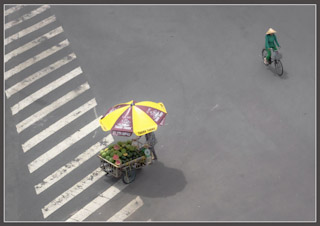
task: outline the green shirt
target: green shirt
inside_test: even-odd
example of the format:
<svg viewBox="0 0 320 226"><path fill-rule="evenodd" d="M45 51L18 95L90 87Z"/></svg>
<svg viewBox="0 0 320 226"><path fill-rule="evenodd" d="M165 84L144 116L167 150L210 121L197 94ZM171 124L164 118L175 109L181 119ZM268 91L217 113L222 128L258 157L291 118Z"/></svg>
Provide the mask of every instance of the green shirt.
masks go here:
<svg viewBox="0 0 320 226"><path fill-rule="evenodd" d="M278 42L275 34L272 35L266 35L265 38L265 47L266 49L270 48L274 48L275 46L274 42L276 43L279 48L279 44Z"/></svg>

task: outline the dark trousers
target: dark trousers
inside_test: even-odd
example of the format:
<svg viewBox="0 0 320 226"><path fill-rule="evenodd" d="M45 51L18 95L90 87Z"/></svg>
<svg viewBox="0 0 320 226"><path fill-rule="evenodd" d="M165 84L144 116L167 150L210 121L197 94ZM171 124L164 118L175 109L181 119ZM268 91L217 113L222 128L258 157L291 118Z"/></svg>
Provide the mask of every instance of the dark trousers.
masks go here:
<svg viewBox="0 0 320 226"><path fill-rule="evenodd" d="M149 147L149 149L152 153L154 157L154 159L157 159L157 156L155 152L154 147Z"/></svg>

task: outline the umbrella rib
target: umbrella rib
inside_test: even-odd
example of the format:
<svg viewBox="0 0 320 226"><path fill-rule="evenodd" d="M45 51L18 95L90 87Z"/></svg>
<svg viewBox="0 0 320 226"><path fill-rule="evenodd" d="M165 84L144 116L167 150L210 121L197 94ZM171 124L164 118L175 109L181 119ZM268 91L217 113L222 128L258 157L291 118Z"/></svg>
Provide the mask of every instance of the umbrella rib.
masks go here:
<svg viewBox="0 0 320 226"><path fill-rule="evenodd" d="M121 131L128 132L128 130L120 129L116 129L114 128L121 119L123 115L128 113L128 111L131 111L131 118L132 116L132 111L130 107L127 109L120 115L119 116L115 123L113 125L111 129L112 130ZM133 123L131 119L131 128L132 128L130 132L134 131L133 130Z"/></svg>

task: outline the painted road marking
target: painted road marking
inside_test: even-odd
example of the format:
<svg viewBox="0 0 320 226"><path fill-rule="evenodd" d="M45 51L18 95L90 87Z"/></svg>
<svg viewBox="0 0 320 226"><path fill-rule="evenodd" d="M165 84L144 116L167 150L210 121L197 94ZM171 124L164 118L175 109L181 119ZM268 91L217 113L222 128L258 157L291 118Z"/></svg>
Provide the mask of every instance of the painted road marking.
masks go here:
<svg viewBox="0 0 320 226"><path fill-rule="evenodd" d="M143 202L139 195L136 198L129 203L118 212L106 221L109 222L121 222L123 221L131 215L138 209L143 205Z"/></svg>
<svg viewBox="0 0 320 226"><path fill-rule="evenodd" d="M17 19L16 19L5 24L5 30L10 28L23 22L24 21L28 20L37 15L40 14L50 8L50 6L48 5L44 5L34 10L29 13L22 16Z"/></svg>
<svg viewBox="0 0 320 226"><path fill-rule="evenodd" d="M27 35L55 21L56 21L56 17L55 16L51 16L47 18L46 19L39 22L38 23L31 26L20 31L19 32L12 35L4 40L4 45L7 45L14 41Z"/></svg>
<svg viewBox="0 0 320 226"><path fill-rule="evenodd" d="M13 7L12 7L6 10L5 11L4 15L7 16L19 10L24 6L22 5L18 5Z"/></svg>
<svg viewBox="0 0 320 226"><path fill-rule="evenodd" d="M61 26L57 28L56 28L45 34L41 36L14 50L10 52L4 56L4 60L5 64L7 62L14 57L36 46L53 37L63 32L63 30Z"/></svg>
<svg viewBox="0 0 320 226"><path fill-rule="evenodd" d="M36 113L30 116L16 125L17 130L18 134L27 128L31 125L40 120L50 113L67 103L90 88L89 84L86 82L74 90L71 91L62 97L58 99Z"/></svg>
<svg viewBox="0 0 320 226"><path fill-rule="evenodd" d="M107 137L103 138L101 142L99 142L92 146L86 151L83 153L79 155L72 161L68 163L43 180L42 182L35 186L36 193L39 194L44 191L71 172L93 156L95 155L107 145L111 144L114 141L112 135L109 134Z"/></svg>
<svg viewBox="0 0 320 226"><path fill-rule="evenodd" d="M41 132L34 136L23 144L22 145L23 151L26 152L42 141L58 131L59 130L79 117L90 110L97 105L96 101L97 100L93 99L86 103L70 113L59 120L47 128L41 131Z"/></svg>
<svg viewBox="0 0 320 226"><path fill-rule="evenodd" d="M42 212L45 219L46 218L54 212L64 205L83 191L99 179L105 175L105 172L99 167L79 182L63 193L48 204L42 208Z"/></svg>
<svg viewBox="0 0 320 226"><path fill-rule="evenodd" d="M11 69L6 72L5 73L5 80L6 80L16 74L27 68L32 65L45 58L68 46L69 45L69 41L67 39L63 41L49 49L46 50L35 56L30 58Z"/></svg>
<svg viewBox="0 0 320 226"><path fill-rule="evenodd" d="M128 186L128 184L124 184L121 179L105 191L84 207L76 213L69 218L66 222L81 222L91 215L94 212L105 204L118 194L119 192Z"/></svg>
<svg viewBox="0 0 320 226"><path fill-rule="evenodd" d="M94 119L94 120L73 134L65 139L57 145L52 148L48 151L46 152L30 163L28 165L29 172L32 173L39 168L51 160L71 146L80 140L99 127L100 127L99 121L98 119Z"/></svg>
<svg viewBox="0 0 320 226"><path fill-rule="evenodd" d="M76 56L74 53L73 53L52 64L33 74L9 88L5 91L6 93L7 98L11 97L11 96L20 91L34 82L50 73L64 65L70 62L77 57Z"/></svg>
<svg viewBox="0 0 320 226"><path fill-rule="evenodd" d="M14 115L16 114L23 109L31 104L59 87L74 78L82 73L81 67L77 67L77 68L68 73L54 81L45 86L29 96L18 102L18 103L11 107L12 114Z"/></svg>

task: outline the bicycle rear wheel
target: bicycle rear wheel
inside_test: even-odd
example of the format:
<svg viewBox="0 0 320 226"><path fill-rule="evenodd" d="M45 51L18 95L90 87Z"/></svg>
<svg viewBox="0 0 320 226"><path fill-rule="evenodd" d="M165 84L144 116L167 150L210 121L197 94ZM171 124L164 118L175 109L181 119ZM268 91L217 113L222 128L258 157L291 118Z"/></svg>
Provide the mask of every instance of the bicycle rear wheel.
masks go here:
<svg viewBox="0 0 320 226"><path fill-rule="evenodd" d="M276 72L280 77L283 73L283 68L282 64L280 60L276 60L275 63L275 68Z"/></svg>
<svg viewBox="0 0 320 226"><path fill-rule="evenodd" d="M267 54L267 50L265 49L263 49L262 52L262 59L264 63L264 58L266 58ZM265 65L267 66L266 63Z"/></svg>

